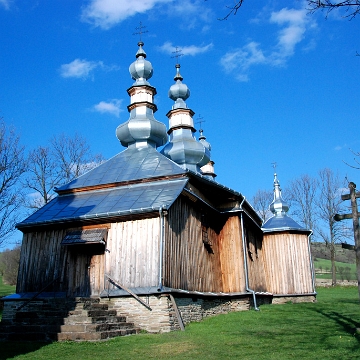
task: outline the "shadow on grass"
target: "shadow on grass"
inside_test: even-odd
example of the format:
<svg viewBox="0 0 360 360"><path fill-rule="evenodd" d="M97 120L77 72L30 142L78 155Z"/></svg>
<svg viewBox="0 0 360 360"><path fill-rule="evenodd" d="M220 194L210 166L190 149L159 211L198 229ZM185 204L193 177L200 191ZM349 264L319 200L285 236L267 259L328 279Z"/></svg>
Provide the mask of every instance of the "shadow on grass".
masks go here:
<svg viewBox="0 0 360 360"><path fill-rule="evenodd" d="M2 341L4 342L0 342L0 360L11 359L17 356L27 354L38 350L41 348L50 344L50 342L27 342L7 341Z"/></svg>
<svg viewBox="0 0 360 360"><path fill-rule="evenodd" d="M349 316L346 316L335 311L326 311L318 309L317 312L326 317L334 321L339 325L340 325L345 332L351 335L357 335L356 330L356 329L360 327L360 322L355 320ZM360 337L356 336L357 341L360 342Z"/></svg>

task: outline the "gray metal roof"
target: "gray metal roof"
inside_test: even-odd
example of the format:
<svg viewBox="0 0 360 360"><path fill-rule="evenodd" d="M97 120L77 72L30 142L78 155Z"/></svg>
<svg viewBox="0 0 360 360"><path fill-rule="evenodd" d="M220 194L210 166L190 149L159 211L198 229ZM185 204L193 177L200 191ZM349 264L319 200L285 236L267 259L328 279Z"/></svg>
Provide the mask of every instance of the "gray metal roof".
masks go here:
<svg viewBox="0 0 360 360"><path fill-rule="evenodd" d="M95 168L69 183L56 189L56 191L64 191L78 188L82 188L92 186L98 186L136 180L147 179L155 177L170 176L174 175L185 174L187 171L157 151L155 148L148 146L149 147L137 148L135 147L127 149Z"/></svg>
<svg viewBox="0 0 360 360"><path fill-rule="evenodd" d="M25 220L16 226L20 229L33 226L85 220L93 220L119 216L157 211L162 207L169 208L179 195L188 181L187 177L182 179L166 180L145 183L135 184L102 190L98 190L62 195L55 198L43 207L30 216Z"/></svg>
<svg viewBox="0 0 360 360"><path fill-rule="evenodd" d="M291 218L289 216L285 215L279 216L281 215L275 215L269 219L263 224L262 229L264 232L283 231L291 230L306 231L310 231L308 230L307 230L301 226Z"/></svg>

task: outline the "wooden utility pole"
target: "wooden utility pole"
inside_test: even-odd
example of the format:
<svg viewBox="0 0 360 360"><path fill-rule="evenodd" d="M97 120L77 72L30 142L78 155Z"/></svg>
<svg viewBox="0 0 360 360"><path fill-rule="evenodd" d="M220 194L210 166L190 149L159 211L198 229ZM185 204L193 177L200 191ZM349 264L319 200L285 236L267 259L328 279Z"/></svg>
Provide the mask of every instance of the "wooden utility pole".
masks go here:
<svg viewBox="0 0 360 360"><path fill-rule="evenodd" d="M355 243L356 261L357 276L358 284L359 300L360 298L360 238L359 219L359 215L357 203L357 200L360 196L360 192L356 192L356 183L350 182L348 186L351 194L346 194L341 196L342 200L350 200L351 202L352 213L343 215L337 214L333 217L336 221L340 221L344 219L348 219L352 218L353 222L354 239Z"/></svg>

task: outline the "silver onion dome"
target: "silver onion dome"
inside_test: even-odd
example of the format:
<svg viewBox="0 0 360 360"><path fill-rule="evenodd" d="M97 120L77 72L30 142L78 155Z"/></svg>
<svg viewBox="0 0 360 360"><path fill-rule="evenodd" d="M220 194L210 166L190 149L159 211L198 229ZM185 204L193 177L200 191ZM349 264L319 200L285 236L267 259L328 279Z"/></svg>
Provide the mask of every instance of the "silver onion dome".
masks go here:
<svg viewBox="0 0 360 360"><path fill-rule="evenodd" d="M293 230L300 231L307 231L290 217L287 214L289 207L287 203L282 199L280 184L276 172L274 175L274 199L269 208L274 215L274 216L269 219L262 225L262 229L264 232L283 231Z"/></svg>
<svg viewBox="0 0 360 360"><path fill-rule="evenodd" d="M284 215L288 212L289 208L288 204L282 199L280 185L276 172L274 175L274 199L272 203L270 205L270 211L275 215Z"/></svg>
<svg viewBox="0 0 360 360"><path fill-rule="evenodd" d="M182 108L187 108L185 101L185 100L189 98L190 94L190 91L186 84L182 83L183 78L180 73L179 68L180 70L180 64L176 64L177 73L176 74L174 78L174 80L177 82L171 86L168 93L169 98L175 101L175 104L173 105L173 109Z"/></svg>
<svg viewBox="0 0 360 360"><path fill-rule="evenodd" d="M154 113L158 110L153 100L157 90L146 81L153 75L153 69L151 63L145 59L146 54L142 47L144 44L140 41L138 44L139 48L136 54L137 60L130 65L130 73L135 82L127 91L130 97L130 104L128 108L130 115L129 119L124 123L119 125L116 130L116 135L122 145L126 147L132 147L134 146L138 148L146 146L158 147L166 144L168 138L165 124L158 121L154 118Z"/></svg>
<svg viewBox="0 0 360 360"><path fill-rule="evenodd" d="M153 70L152 65L150 62L145 59L146 58L146 54L142 47L144 43L140 41L138 44L139 48L136 54L136 61L135 61L130 65L129 70L130 73L133 80L135 80L135 84L133 85L148 85L150 84L146 81L151 78L153 74Z"/></svg>
<svg viewBox="0 0 360 360"><path fill-rule="evenodd" d="M205 136L203 134L203 130L201 129L199 129L200 137L199 135L199 140L202 145L210 151L211 151L211 144L207 141Z"/></svg>

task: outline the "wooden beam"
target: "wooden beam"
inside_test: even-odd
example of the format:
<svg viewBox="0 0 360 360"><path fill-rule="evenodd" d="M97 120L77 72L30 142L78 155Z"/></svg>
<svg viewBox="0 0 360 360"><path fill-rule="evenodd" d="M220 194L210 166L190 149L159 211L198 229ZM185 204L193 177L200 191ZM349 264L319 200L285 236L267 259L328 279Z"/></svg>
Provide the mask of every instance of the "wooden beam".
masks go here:
<svg viewBox="0 0 360 360"><path fill-rule="evenodd" d="M129 289L122 285L117 282L108 275L106 273L105 275L108 279L110 283L111 283L117 287L126 291L127 292L143 305L150 310L152 310L152 308L146 303L137 295Z"/></svg>
<svg viewBox="0 0 360 360"><path fill-rule="evenodd" d="M351 198L351 194L343 194L345 195L341 195L341 199L344 200L350 200ZM355 195L356 198L360 198L360 192L356 192Z"/></svg>
<svg viewBox="0 0 360 360"><path fill-rule="evenodd" d="M353 218L353 214L352 213L350 214L337 214L334 216L334 220L336 221L340 221L346 219L351 219Z"/></svg>
<svg viewBox="0 0 360 360"><path fill-rule="evenodd" d="M172 294L169 294L170 299L172 304L175 311L176 316L178 320L178 321L181 331L184 331L185 329L183 321L181 317L181 315L179 311L176 303L174 298Z"/></svg>

